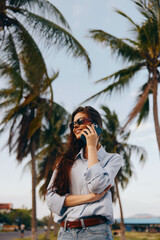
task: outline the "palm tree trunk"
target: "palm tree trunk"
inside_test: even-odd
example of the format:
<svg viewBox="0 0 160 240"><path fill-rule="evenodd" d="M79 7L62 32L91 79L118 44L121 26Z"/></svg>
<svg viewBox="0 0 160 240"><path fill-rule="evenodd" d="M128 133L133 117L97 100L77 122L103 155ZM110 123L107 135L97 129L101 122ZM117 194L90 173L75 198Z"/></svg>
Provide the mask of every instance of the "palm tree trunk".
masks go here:
<svg viewBox="0 0 160 240"><path fill-rule="evenodd" d="M52 220L52 211L51 213L48 221L47 230L45 236L45 240L49 240L50 233Z"/></svg>
<svg viewBox="0 0 160 240"><path fill-rule="evenodd" d="M36 161L35 156L35 143L33 139L31 152L32 162L32 240L37 240L37 227L36 210L36 172L35 159Z"/></svg>
<svg viewBox="0 0 160 240"><path fill-rule="evenodd" d="M160 128L158 114L157 96L157 92L158 80L156 75L157 75L156 71L153 77L154 81L153 79L153 111L154 119L155 129L158 146L159 150L160 153Z"/></svg>
<svg viewBox="0 0 160 240"><path fill-rule="evenodd" d="M120 226L121 231L120 240L125 240L126 239L125 236L125 227L124 223L123 216L122 206L120 198L118 186L118 182L117 177L115 178L116 192L119 204L120 210L121 221Z"/></svg>

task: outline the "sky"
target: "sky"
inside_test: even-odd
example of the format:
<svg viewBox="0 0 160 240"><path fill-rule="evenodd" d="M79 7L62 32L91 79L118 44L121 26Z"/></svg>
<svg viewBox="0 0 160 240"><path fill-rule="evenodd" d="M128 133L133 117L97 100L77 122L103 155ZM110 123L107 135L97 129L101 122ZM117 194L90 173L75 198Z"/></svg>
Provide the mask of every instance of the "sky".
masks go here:
<svg viewBox="0 0 160 240"><path fill-rule="evenodd" d="M122 10L138 23L143 20L131 0L67 0L55 0L51 1L62 13L71 27L72 33L85 48L87 51L92 63L92 68L89 74L85 62L81 59L74 59L71 55L67 55L64 49L58 50L54 47L51 49L43 52L49 70L59 71L59 76L53 84L54 101L62 105L70 113L82 103L86 99L106 86L105 84L95 84L95 81L113 73L122 68L127 66L127 63L123 63L122 60L111 54L110 49L95 42L88 37L88 33L89 29L101 29L119 38L132 37L133 32L129 31L131 24L124 18L115 12L115 8ZM152 108L152 99L150 99L150 114L146 122L142 124L137 128L134 121L128 128L133 131L128 143L135 144L144 148L147 152L147 158L145 164L140 164L137 156L132 156L131 161L134 169L134 173L126 189L120 189L120 195L123 209L124 217L129 217L138 214L148 214L160 216L160 193L159 189L160 177L160 161L154 128ZM8 132L0 136L0 144L1 148L0 155L1 164L0 173L0 202L8 203L12 203L14 208L20 208L24 207L31 208L31 176L30 169L25 166L28 160L27 159L21 164L17 164L15 154L9 155L8 150L5 146L8 136ZM111 111L116 111L122 127L130 111L133 107L135 103L139 88L143 84L147 78L147 72L144 71L139 74L138 73L128 87L123 92L101 97L96 101L90 101L82 105L90 105L96 108L102 115L103 113L100 107L103 104L109 107ZM37 187L37 216L39 219L49 214L46 202L39 198ZM119 207L117 203L113 205L114 215L115 219L120 217Z"/></svg>

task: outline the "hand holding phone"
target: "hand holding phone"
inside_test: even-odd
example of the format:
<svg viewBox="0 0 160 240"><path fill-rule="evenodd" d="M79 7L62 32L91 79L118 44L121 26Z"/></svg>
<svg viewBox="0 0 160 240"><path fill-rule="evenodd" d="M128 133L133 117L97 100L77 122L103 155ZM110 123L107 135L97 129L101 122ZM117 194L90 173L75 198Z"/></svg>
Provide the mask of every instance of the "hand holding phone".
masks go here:
<svg viewBox="0 0 160 240"><path fill-rule="evenodd" d="M99 136L102 131L102 129L97 125L99 124L93 123L93 125L95 129L98 136ZM82 133L81 138L85 143L86 145L86 138Z"/></svg>

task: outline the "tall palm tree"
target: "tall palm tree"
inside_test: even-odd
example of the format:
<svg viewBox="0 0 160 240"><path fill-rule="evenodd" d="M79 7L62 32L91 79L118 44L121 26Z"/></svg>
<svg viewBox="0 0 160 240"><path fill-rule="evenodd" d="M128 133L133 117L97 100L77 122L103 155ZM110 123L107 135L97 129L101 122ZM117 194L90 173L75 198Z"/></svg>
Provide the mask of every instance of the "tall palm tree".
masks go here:
<svg viewBox="0 0 160 240"><path fill-rule="evenodd" d="M120 210L121 222L120 226L121 230L121 240L125 240L125 227L123 219L123 213L119 190L118 183L121 185L122 189L126 188L129 181L132 176L133 172L133 168L132 164L131 159L132 154L135 153L139 155L140 156L139 160L143 162L146 158L146 154L145 150L141 147L134 145L128 143L128 139L130 135L130 131L122 131L122 127L120 125L117 114L113 111L112 113L107 106L102 105L101 107L103 111L103 129L101 138L101 142L104 147L105 147L106 151L110 152L119 153L123 158L124 162L122 167L118 173L115 179L115 190L114 188L110 189L112 190L112 197L114 202L118 199Z"/></svg>
<svg viewBox="0 0 160 240"><path fill-rule="evenodd" d="M149 113L149 95L152 95L153 99L153 112L155 129L156 135L159 151L160 151L160 129L158 113L157 97L158 95L158 84L160 81L160 76L159 72L160 68L160 4L159 0L149 0L149 6L146 1L140 0L132 0L136 5L139 11L143 18L143 21L139 24L135 23L128 15L121 11L117 10L117 12L128 20L132 24L132 28L134 35L134 39L125 38L121 39L114 36L101 30L90 30L90 37L96 41L101 43L105 46L109 46L111 49L113 54L115 54L123 60L128 63L128 66L106 77L97 81L97 83L107 83L107 86L101 91L92 96L85 101L100 96L100 95L109 93L110 94L114 91L120 91L129 86L130 83L133 79L134 75L142 71L147 71L148 75L147 79L141 79L142 84L137 99L135 106L130 113L124 127L136 117L138 126L142 120L145 120ZM109 79L114 82L108 84Z"/></svg>
<svg viewBox="0 0 160 240"><path fill-rule="evenodd" d="M29 41L35 41L39 43L45 43L47 47L52 46L55 44L60 48L65 48L67 52L71 53L75 57L79 57L83 58L87 65L90 70L91 63L86 51L83 47L73 36L70 32L70 28L67 22L63 16L57 8L51 3L47 0L1 0L0 3L0 52L1 60L6 60L6 54L5 56L6 47L6 43L8 46L8 40L12 41L15 49L19 52L24 51L25 54L30 55L32 54L32 49ZM7 47L8 51L10 49ZM12 59L12 56L9 57Z"/></svg>
<svg viewBox="0 0 160 240"><path fill-rule="evenodd" d="M35 195L36 179L36 171L35 166L36 154L39 148L41 139L41 129L45 120L46 116L46 111L51 111L53 103L52 105L53 94L51 84L53 80L57 78L58 73L54 73L52 77L48 77L47 69L43 58L36 44L31 41L32 52L34 57L31 58L26 55L22 53L18 56L17 52L12 43L12 41L8 41L8 52L6 51L8 59L11 56L13 64L5 63L2 64L0 70L0 74L7 77L8 81L9 81L8 88L5 88L0 91L0 100L1 98L0 108L6 107L6 111L1 124L3 131L9 122L11 123L10 130L10 134L8 142L10 152L16 151L17 155L17 160L20 162L26 157L30 155L32 164L32 236L34 240L37 239L36 228L36 199ZM35 71L38 62L39 63L39 67L38 71Z"/></svg>

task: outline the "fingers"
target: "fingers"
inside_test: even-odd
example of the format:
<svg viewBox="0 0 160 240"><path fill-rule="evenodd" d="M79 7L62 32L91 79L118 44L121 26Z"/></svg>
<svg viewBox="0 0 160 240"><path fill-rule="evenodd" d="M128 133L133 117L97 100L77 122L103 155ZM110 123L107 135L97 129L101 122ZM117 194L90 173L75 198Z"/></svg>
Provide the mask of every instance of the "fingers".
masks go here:
<svg viewBox="0 0 160 240"><path fill-rule="evenodd" d="M111 185L110 185L106 188L107 192L111 187Z"/></svg>
<svg viewBox="0 0 160 240"><path fill-rule="evenodd" d="M107 192L111 187L111 185L110 185L103 191Z"/></svg>
<svg viewBox="0 0 160 240"><path fill-rule="evenodd" d="M92 201L92 202L97 201L104 197L104 196L111 187L111 185L109 185L103 192L96 194L97 193L92 193L93 196Z"/></svg>
<svg viewBox="0 0 160 240"><path fill-rule="evenodd" d="M89 135L93 132L90 131L90 128L89 130L87 125L87 129L86 127L82 132L83 135L87 137Z"/></svg>
<svg viewBox="0 0 160 240"><path fill-rule="evenodd" d="M111 185L110 185L102 192L105 193L111 188Z"/></svg>
<svg viewBox="0 0 160 240"><path fill-rule="evenodd" d="M93 123L92 125L86 126L90 129L91 133L93 133L97 135L97 133L95 129Z"/></svg>
<svg viewBox="0 0 160 240"><path fill-rule="evenodd" d="M96 134L97 136L97 133L95 129L93 123L90 127L90 125L87 125L86 129L83 130L83 133L84 131L87 135L92 134Z"/></svg>
<svg viewBox="0 0 160 240"><path fill-rule="evenodd" d="M88 135L86 132L88 131L84 130L83 129L82 133L86 138Z"/></svg>

